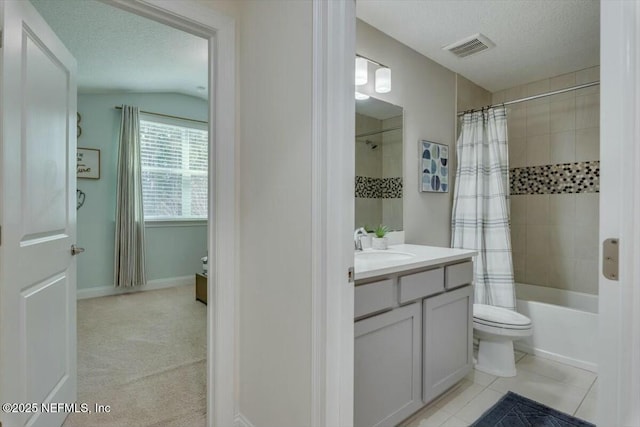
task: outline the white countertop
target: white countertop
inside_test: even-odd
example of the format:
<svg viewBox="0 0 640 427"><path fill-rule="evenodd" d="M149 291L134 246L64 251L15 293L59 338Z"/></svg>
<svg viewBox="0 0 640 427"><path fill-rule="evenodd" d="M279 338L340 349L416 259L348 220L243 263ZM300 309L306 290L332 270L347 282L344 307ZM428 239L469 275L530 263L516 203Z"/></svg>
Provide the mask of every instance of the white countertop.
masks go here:
<svg viewBox="0 0 640 427"><path fill-rule="evenodd" d="M420 268L467 259L476 255L477 251L418 245L403 244L389 246L388 252L399 252L415 255L407 259L395 260L371 260L359 259L355 255L355 280L360 280L388 274L397 273L402 271ZM370 249L366 249L362 252L385 252L383 251L373 251Z"/></svg>

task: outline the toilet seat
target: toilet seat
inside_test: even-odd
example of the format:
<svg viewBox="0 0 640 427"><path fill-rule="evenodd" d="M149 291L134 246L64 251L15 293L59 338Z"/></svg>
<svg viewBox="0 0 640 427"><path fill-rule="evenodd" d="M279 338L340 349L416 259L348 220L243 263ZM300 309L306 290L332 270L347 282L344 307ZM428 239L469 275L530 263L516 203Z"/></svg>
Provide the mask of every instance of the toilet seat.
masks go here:
<svg viewBox="0 0 640 427"><path fill-rule="evenodd" d="M475 369L493 375L504 377L511 377L516 375L513 340L525 339L533 334L532 322L528 317L509 309L481 304L473 304L473 334L478 340L478 355Z"/></svg>
<svg viewBox="0 0 640 427"><path fill-rule="evenodd" d="M531 321L528 317L516 312L505 308L481 304L474 304L473 311L474 323L491 327L506 329L521 330L531 329Z"/></svg>

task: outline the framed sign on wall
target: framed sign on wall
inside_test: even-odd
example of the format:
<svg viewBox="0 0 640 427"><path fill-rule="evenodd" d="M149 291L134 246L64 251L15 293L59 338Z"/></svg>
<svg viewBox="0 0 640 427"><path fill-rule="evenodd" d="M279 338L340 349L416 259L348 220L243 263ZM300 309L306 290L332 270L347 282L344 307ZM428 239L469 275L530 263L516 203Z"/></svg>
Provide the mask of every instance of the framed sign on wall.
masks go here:
<svg viewBox="0 0 640 427"><path fill-rule="evenodd" d="M77 148L77 178L88 179L100 179L100 149Z"/></svg>

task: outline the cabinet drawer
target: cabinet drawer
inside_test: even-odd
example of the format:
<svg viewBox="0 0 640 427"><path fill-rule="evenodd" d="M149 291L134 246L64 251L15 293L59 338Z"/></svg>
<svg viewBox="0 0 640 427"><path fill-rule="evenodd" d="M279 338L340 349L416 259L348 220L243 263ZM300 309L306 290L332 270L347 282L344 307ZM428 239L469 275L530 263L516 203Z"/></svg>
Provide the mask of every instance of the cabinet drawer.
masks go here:
<svg viewBox="0 0 640 427"><path fill-rule="evenodd" d="M467 285L472 283L473 279L473 264L470 260L469 262L467 262L451 265L445 267L445 286L448 290L456 288L462 286Z"/></svg>
<svg viewBox="0 0 640 427"><path fill-rule="evenodd" d="M431 270L425 271L400 277L399 280L399 300L401 304L440 293L444 291L444 268L438 268Z"/></svg>
<svg viewBox="0 0 640 427"><path fill-rule="evenodd" d="M355 297L354 317L359 318L366 315L391 308L395 305L395 299L394 284L392 278L363 285L355 286Z"/></svg>

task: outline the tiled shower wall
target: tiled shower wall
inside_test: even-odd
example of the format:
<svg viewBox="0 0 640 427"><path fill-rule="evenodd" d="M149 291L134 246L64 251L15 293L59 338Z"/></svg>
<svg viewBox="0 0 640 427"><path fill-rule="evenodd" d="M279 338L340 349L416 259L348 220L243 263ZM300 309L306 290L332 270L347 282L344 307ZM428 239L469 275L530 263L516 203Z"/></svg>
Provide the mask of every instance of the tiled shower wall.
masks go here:
<svg viewBox="0 0 640 427"><path fill-rule="evenodd" d="M371 228L381 224L387 225L390 229L395 231L403 229L402 168L403 142L402 129L356 138L356 166L355 227L367 226ZM356 113L356 134L402 126L402 116L381 120Z"/></svg>
<svg viewBox="0 0 640 427"><path fill-rule="evenodd" d="M594 294L598 294L598 224L599 196L598 192L599 170L599 86L588 88L508 106L509 156L512 184L511 209L511 233L515 279L519 282ZM599 80L599 66L492 93L492 102L497 103Z"/></svg>
<svg viewBox="0 0 640 427"><path fill-rule="evenodd" d="M382 177L394 185L390 189L389 194L393 197L384 197L382 201L382 219L383 223L393 230L403 230L403 209L402 186L403 168L402 164L403 156L403 129L383 133L382 159ZM403 126L403 117L399 116L383 120L383 129L389 129Z"/></svg>

